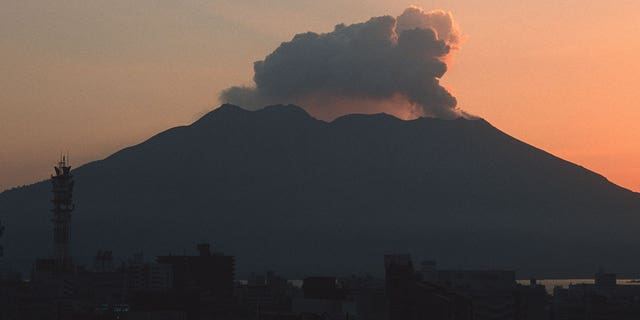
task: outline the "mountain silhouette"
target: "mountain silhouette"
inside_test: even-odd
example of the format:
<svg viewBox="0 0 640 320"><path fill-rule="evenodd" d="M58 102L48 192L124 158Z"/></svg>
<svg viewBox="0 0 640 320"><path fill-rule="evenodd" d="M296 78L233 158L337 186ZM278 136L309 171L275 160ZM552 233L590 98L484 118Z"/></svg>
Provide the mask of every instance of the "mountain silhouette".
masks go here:
<svg viewBox="0 0 640 320"><path fill-rule="evenodd" d="M634 254L640 225L640 195L608 182L604 177L510 137L483 120L418 118L407 122L385 114L348 115L327 123L313 118L299 107L278 105L251 112L232 105L222 105L190 125L169 129L138 145L124 149L104 159L74 169L76 210L72 213L71 238L75 260L86 263L98 249L111 249L122 258L142 250L146 256L173 253L181 254L198 242L210 241L217 250L236 255L239 274L271 268L293 276L354 272L381 273L383 253L411 253L418 258L430 258L452 267L517 269L520 275L589 275L601 265L620 272L634 272L640 268L640 257ZM6 227L4 242L6 258L21 266L51 253L50 183L45 181L0 193L1 217Z"/></svg>

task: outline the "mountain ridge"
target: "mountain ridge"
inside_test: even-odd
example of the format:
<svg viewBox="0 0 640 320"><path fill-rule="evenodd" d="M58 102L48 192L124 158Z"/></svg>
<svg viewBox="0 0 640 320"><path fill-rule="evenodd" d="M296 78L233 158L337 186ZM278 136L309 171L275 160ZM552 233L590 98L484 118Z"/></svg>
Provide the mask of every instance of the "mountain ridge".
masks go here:
<svg viewBox="0 0 640 320"><path fill-rule="evenodd" d="M608 262L619 269L632 270L640 265L624 253L632 249L640 200L639 194L615 185L602 176L509 136L484 120L422 118L406 121L385 114L344 116L329 122L316 120L300 107L276 105L252 112L233 105L223 105L189 125L165 130L141 143L75 169L77 210L73 213L72 236L78 257L87 257L100 248L113 248L116 254L130 255L135 247L154 255L172 252L204 240L219 244L223 251L238 255L240 272L269 267L294 273L303 271L376 271L382 253L407 251L458 266L524 267L528 274L549 274L555 271L589 272ZM6 252L8 256L18 251L26 257L47 256L49 241L48 182L42 182L0 193L0 207L7 208ZM530 252L530 256L505 245L505 241ZM340 261L325 261L332 256Z"/></svg>

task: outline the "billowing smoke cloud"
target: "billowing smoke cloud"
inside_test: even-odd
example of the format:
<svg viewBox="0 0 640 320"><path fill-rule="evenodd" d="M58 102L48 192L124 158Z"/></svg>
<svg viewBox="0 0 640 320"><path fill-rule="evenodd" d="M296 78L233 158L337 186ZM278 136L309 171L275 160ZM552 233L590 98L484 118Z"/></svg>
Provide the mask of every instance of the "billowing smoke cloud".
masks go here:
<svg viewBox="0 0 640 320"><path fill-rule="evenodd" d="M338 24L332 33L320 34L310 32L298 34L290 41L284 43L262 61L254 62L254 87L232 87L223 91L219 100L250 108L258 108L275 103L295 103L309 108L329 117L339 114L342 109L352 111L356 105L370 108L361 111L391 111L394 115L408 111L415 117L424 115L448 118L462 116L463 112L456 108L456 98L440 84L440 79L447 70L447 58L460 46L461 36L451 14L443 11L425 11L416 7L409 7L397 19L390 16L376 17L366 22L350 25ZM399 112L387 108L404 109Z"/></svg>

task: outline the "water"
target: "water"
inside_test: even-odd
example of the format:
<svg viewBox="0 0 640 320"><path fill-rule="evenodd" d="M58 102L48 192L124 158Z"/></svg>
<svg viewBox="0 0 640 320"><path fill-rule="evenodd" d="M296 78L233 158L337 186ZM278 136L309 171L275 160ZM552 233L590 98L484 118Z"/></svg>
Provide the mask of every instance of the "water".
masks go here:
<svg viewBox="0 0 640 320"><path fill-rule="evenodd" d="M549 294L552 294L554 287L559 286L564 288L568 288L571 284L594 284L595 280L593 279L538 279L537 284L545 286L546 290ZM640 280L636 279L617 279L617 285L640 285L640 283L635 281L640 281ZM518 283L524 285L529 285L531 281L527 280L517 280Z"/></svg>
<svg viewBox="0 0 640 320"><path fill-rule="evenodd" d="M554 287L559 286L563 288L567 288L573 284L594 284L596 280L592 279L537 279L537 284L544 285L546 290L549 294L553 294ZM639 279L617 279L617 285L640 285ZM287 280L290 285L301 289L303 280ZM516 280L518 284L525 285L530 285L530 280ZM247 280L239 280L240 283L245 284L247 283Z"/></svg>

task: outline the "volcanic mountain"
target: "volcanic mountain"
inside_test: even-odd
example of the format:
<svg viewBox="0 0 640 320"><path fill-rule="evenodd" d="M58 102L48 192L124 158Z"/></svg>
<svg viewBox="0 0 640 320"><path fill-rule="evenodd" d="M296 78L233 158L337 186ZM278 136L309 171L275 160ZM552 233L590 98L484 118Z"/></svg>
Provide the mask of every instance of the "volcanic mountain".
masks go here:
<svg viewBox="0 0 640 320"><path fill-rule="evenodd" d="M385 114L344 116L331 122L318 121L296 106L272 106L252 112L233 105L223 105L190 125L169 129L142 143L75 169L75 202L71 230L75 260L86 262L98 249L112 249L117 256L126 257L141 250L148 256L180 252L206 240L219 250L236 256L239 274L271 268L295 276L352 272L381 273L384 253L412 253L416 259L429 258L453 267L517 269L520 275L589 274L602 265L621 272L640 270L640 257L634 254L640 225L640 195L610 183L604 177L510 137L483 120L445 120L426 118L404 121ZM5 252L8 259L18 264L49 255L51 242L50 183L45 181L0 193L1 218L6 221Z"/></svg>

